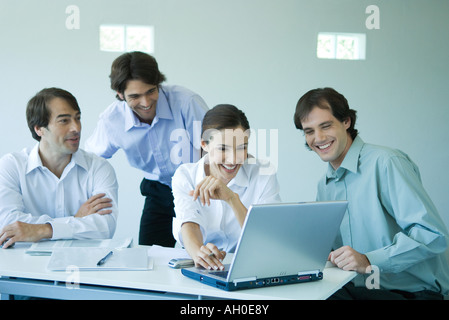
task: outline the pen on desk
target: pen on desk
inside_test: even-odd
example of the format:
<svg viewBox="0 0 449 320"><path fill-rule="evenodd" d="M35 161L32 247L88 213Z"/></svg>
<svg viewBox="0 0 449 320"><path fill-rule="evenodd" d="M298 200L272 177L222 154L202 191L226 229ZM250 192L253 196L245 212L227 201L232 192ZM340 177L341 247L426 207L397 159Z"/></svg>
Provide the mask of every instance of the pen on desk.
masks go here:
<svg viewBox="0 0 449 320"><path fill-rule="evenodd" d="M103 265L110 256L112 256L113 252L114 251L110 251L107 255L98 261L97 266L99 266Z"/></svg>

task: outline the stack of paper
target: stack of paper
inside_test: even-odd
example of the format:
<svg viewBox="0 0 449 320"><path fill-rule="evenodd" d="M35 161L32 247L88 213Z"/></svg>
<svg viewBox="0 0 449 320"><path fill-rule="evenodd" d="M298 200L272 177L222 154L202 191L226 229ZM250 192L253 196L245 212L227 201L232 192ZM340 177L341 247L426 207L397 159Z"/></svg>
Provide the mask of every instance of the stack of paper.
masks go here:
<svg viewBox="0 0 449 320"><path fill-rule="evenodd" d="M89 240L91 239L83 240L50 240L33 243L26 253L30 255L51 255L54 250L60 248L84 247L89 248L126 248L131 246L133 239L131 238L127 238L123 239L97 239Z"/></svg>
<svg viewBox="0 0 449 320"><path fill-rule="evenodd" d="M47 267L48 270L55 271L65 271L69 269L77 268L79 270L93 270L97 271L104 270L150 270L153 266L153 261L148 256L148 248L136 248L112 249L113 253L102 265L97 265L99 261L107 255L111 250L111 248L97 248L75 247L71 247L69 248L60 248L54 249Z"/></svg>

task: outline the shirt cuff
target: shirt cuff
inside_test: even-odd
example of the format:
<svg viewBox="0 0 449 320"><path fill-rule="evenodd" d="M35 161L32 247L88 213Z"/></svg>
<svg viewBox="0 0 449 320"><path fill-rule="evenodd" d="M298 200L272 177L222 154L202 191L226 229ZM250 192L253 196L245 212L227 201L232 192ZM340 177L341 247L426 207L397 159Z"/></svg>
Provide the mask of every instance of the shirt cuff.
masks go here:
<svg viewBox="0 0 449 320"><path fill-rule="evenodd" d="M57 221L53 220L53 221L48 222L52 227L53 231L53 235L51 239L51 240L68 239L72 239L73 237L73 232L71 227L68 221Z"/></svg>
<svg viewBox="0 0 449 320"><path fill-rule="evenodd" d="M389 259L389 255L387 249L386 251L384 247L380 249L376 250L366 253L365 254L368 259L369 260L371 265L374 265L378 267L381 272L390 272L390 271L392 267Z"/></svg>

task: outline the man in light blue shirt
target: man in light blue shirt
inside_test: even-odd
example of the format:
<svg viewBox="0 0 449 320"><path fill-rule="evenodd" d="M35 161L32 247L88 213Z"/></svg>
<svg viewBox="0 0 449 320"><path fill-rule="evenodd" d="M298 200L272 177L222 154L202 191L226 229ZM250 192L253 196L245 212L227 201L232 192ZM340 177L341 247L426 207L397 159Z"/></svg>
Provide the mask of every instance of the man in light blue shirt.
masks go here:
<svg viewBox="0 0 449 320"><path fill-rule="evenodd" d="M139 244L146 245L159 245L173 247L175 243L172 233L172 220L175 215L171 187L171 179L178 166L183 163L197 162L200 158L201 122L208 108L203 99L195 93L183 87L162 85L166 77L159 71L157 61L151 56L141 52L129 52L120 56L113 62L110 75L111 87L117 94L117 100L108 107L101 115L94 133L86 142L85 149L105 158L109 158L121 148L125 153L130 165L143 171L144 177L140 187L142 193L146 198L140 225Z"/></svg>
<svg viewBox="0 0 449 320"><path fill-rule="evenodd" d="M449 269L445 254L448 238L447 230L434 205L423 187L418 168L407 155L400 151L364 143L355 128L356 111L351 109L343 95L330 88L310 90L298 102L294 118L296 127L304 131L307 147L317 153L323 161L329 162L327 173L318 183L317 201L348 200L349 205L333 250L329 256L329 260L344 270L355 270L362 276L333 295L334 299L440 299L449 291ZM376 284L370 281L377 279Z"/></svg>

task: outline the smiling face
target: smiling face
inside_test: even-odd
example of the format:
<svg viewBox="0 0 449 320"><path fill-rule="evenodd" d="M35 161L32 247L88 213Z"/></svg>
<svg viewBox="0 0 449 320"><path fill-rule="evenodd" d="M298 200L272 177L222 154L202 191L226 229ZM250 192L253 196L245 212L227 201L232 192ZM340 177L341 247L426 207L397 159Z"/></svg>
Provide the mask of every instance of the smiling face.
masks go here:
<svg viewBox="0 0 449 320"><path fill-rule="evenodd" d="M245 130L241 127L232 129L212 130L210 135L207 136L206 141L202 139L202 147L204 151L208 152L209 156L209 174L220 180L226 184L235 177L248 155L247 151L249 135L249 130Z"/></svg>
<svg viewBox="0 0 449 320"><path fill-rule="evenodd" d="M145 83L140 80L129 80L123 94L119 93L118 94L121 99L126 101L128 105L134 112L141 121L146 123L151 124L156 114L156 107L159 95L158 94L158 86Z"/></svg>
<svg viewBox="0 0 449 320"><path fill-rule="evenodd" d="M342 122L333 116L330 109L323 109L318 107L314 107L307 117L301 121L308 146L319 155L322 160L331 164L334 169L337 169L341 164L345 157L347 152L352 144L352 140L347 130L350 126L351 122L349 118Z"/></svg>

